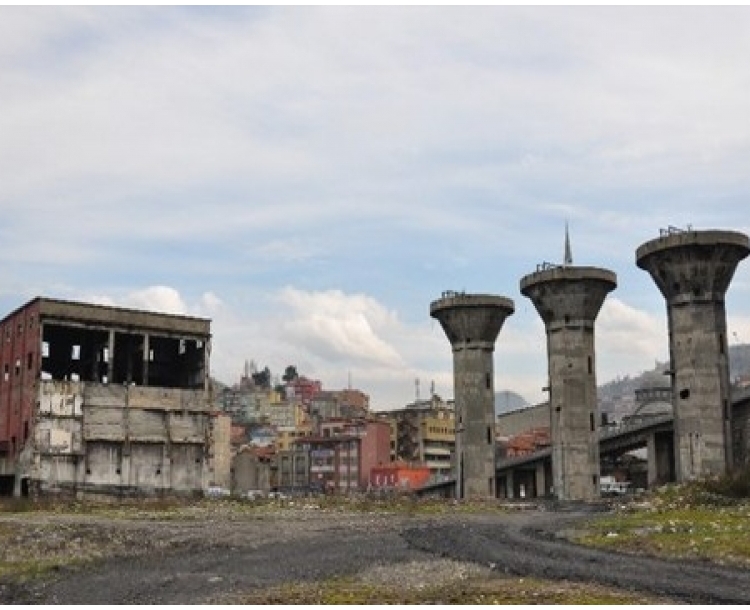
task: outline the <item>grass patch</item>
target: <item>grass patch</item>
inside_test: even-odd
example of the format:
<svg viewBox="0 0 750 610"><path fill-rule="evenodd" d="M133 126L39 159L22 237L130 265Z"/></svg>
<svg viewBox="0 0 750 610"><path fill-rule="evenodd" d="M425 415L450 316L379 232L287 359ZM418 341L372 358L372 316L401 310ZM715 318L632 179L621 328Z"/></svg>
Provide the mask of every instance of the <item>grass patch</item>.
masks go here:
<svg viewBox="0 0 750 610"><path fill-rule="evenodd" d="M659 603L657 599L622 591L613 590L595 585L565 582L554 582L523 578L498 577L488 578L475 577L458 583L407 589L391 586L364 584L353 578L340 578L327 580L319 583L294 583L220 599L217 603L240 604L313 604L317 605L370 604L466 604L479 605L500 604L505 605L538 604L594 605Z"/></svg>
<svg viewBox="0 0 750 610"><path fill-rule="evenodd" d="M740 500L717 493L704 482L668 486L646 497L645 501L623 506L615 515L594 520L576 538L577 542L585 545L620 551L676 558L702 559L724 564L750 566L750 500Z"/></svg>

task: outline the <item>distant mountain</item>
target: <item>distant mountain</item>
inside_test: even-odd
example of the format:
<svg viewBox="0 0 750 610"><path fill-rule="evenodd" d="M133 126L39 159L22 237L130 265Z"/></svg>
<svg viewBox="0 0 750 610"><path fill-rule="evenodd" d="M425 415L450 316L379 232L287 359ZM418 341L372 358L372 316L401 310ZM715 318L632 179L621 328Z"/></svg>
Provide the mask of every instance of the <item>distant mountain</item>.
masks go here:
<svg viewBox="0 0 750 610"><path fill-rule="evenodd" d="M600 411L613 415L615 420L619 420L623 415L631 414L635 406L635 389L651 387L667 386L671 383L669 377L665 374L669 367L668 363L656 362L653 369L632 377L628 375L616 379L603 384L597 388ZM734 383L740 378L747 378L750 374L750 344L737 344L729 347L730 382Z"/></svg>
<svg viewBox="0 0 750 610"><path fill-rule="evenodd" d="M508 390L504 390L495 393L495 412L496 416L505 413L523 408L529 406L529 403L521 396L515 392Z"/></svg>

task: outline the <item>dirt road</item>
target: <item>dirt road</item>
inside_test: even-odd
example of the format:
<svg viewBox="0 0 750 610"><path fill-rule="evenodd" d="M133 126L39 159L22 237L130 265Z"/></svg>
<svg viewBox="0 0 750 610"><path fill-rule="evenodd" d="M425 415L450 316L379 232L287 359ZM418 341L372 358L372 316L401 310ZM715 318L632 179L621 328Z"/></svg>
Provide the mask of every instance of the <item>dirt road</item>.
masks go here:
<svg viewBox="0 0 750 610"><path fill-rule="evenodd" d="M36 529L40 536L49 536L49 532L65 531L82 545L86 539L101 538L102 544L115 540L110 554L84 566L59 569L51 578L0 584L0 603L89 604L133 603L172 604L221 602L243 592L287 582L312 581L359 574L375 568L387 568L392 578L426 578L436 561L455 560L456 565L470 565L514 575L604 584L685 603L750 603L750 571L696 562L674 562L587 549L566 541L557 534L591 515L581 512L524 511L519 513L469 514L419 516L287 510L250 518L227 518L221 515L182 520L107 519L91 516L14 515L0 517L0 526ZM423 572L400 568L406 566L424 566Z"/></svg>

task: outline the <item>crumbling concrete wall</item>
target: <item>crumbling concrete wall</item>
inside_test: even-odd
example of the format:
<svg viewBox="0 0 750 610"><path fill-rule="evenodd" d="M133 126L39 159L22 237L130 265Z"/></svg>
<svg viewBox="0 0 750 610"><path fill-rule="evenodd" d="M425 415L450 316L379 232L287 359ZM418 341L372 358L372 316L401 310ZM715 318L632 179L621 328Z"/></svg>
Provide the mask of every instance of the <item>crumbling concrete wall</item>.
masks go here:
<svg viewBox="0 0 750 610"><path fill-rule="evenodd" d="M43 381L40 385L37 419L34 436L34 449L30 479L39 491L63 490L81 492L92 491L140 493L173 491L178 492L198 492L204 488L210 417L204 390L185 390L63 381Z"/></svg>

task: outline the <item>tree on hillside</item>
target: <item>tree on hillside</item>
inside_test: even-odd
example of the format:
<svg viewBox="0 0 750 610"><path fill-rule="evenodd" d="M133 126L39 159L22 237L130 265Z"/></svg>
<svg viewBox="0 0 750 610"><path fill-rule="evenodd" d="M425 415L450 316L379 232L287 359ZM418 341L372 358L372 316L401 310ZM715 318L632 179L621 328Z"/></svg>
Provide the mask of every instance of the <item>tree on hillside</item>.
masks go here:
<svg viewBox="0 0 750 610"><path fill-rule="evenodd" d="M297 380L299 377L296 366L290 365L286 367L284 375L282 376L282 380L287 383Z"/></svg>
<svg viewBox="0 0 750 610"><path fill-rule="evenodd" d="M271 373L267 365L263 370L252 374L252 378L255 386L261 388L270 389L271 385Z"/></svg>

